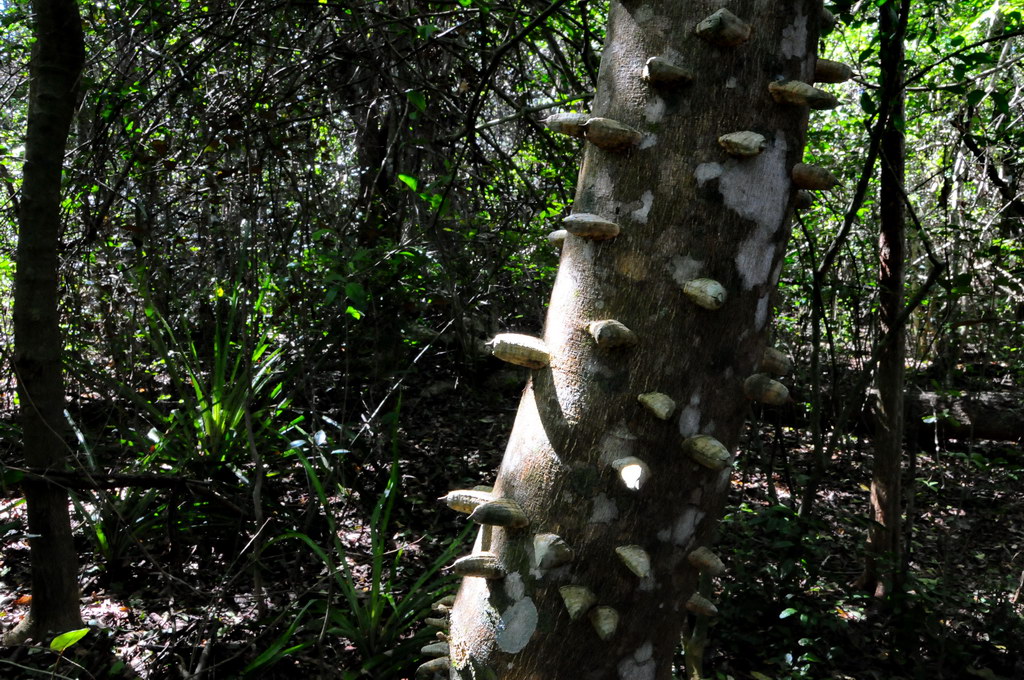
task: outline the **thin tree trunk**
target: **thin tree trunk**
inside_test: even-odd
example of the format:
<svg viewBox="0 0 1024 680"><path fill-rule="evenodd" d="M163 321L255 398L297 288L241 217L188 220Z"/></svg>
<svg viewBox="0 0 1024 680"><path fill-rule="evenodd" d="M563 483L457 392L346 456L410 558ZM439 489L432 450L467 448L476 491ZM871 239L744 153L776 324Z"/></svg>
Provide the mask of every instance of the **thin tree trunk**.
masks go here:
<svg viewBox="0 0 1024 680"><path fill-rule="evenodd" d="M645 0L613 3L592 116L629 125L639 134L610 149L611 124L592 119L582 126L587 142L573 212L549 309L542 349L526 350L513 338L496 338L495 354L511 357L527 354L537 360L493 491L449 495L449 503L473 514L483 526L472 555L455 566L466 577L450 617L450 655L425 666L464 679L537 680L579 678L669 679L686 611L711 612L708 602L693 598L701 572L719 573L720 565L700 549L713 536L729 487L730 473L751 394L785 400L784 387L767 379L746 380L759 370L796 187L790 173L802 158L808 106L784 101L789 90L770 92L785 80L813 81L821 5L813 0L750 0L730 4L730 10L751 28L698 37L696 27L730 28L733 20L720 14L717 2L664 3ZM656 392L675 402L669 415L644 407L638 397ZM605 241L578 235L579 231L615 232L586 215L614 223L622 233ZM764 138L749 135L727 149L720 136L749 130ZM806 90L819 109L830 104L827 94ZM673 65L693 76L672 82ZM579 122L562 118L561 128L572 134Z"/></svg>
<svg viewBox="0 0 1024 680"><path fill-rule="evenodd" d="M61 332L58 311L58 249L60 236L61 184L65 145L76 106L77 90L84 61L84 46L81 21L75 0L35 0L36 40L31 63L28 125L20 211L14 303L15 358L26 464L38 469L63 469L66 456ZM49 482L26 479L24 483L31 537L32 599L29 615L3 639L7 644L82 627L77 580L78 562L73 543L66 489Z"/></svg>
<svg viewBox="0 0 1024 680"><path fill-rule="evenodd" d="M880 8L882 102L890 108L889 123L881 140L881 155L879 263L879 336L893 331L881 354L876 375L877 399L876 403L871 500L872 523L868 533L868 546L862 583L880 599L899 591L902 498L901 465L903 454L905 333L894 326L903 309L904 290L905 216L903 189L905 171L903 61L906 24L910 0L903 0L898 7L895 0L891 0Z"/></svg>

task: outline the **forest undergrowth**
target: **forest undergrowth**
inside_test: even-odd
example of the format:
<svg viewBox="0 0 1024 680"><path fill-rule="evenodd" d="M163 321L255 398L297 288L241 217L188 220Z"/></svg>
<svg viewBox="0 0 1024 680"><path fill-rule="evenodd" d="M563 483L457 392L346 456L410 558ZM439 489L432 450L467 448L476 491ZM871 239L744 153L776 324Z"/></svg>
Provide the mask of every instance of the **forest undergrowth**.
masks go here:
<svg viewBox="0 0 1024 680"><path fill-rule="evenodd" d="M364 454L335 447L321 429L302 440L263 441L279 459L262 486L263 529L245 505L244 484L201 495L186 488L113 490L77 498L76 530L81 557L82 609L90 634L61 653L38 644L2 649L2 677L145 678L411 678L436 630L422 623L434 601L455 587L443 567L468 550L465 522L436 502L447 490L491 482L516 409L517 388L475 390L440 380L406 400L364 444ZM805 479L811 446L796 428L762 425L763 440L744 447L718 544L728 569L713 593L721 614L712 625L706 663L707 677L764 680L843 678L1023 678L1024 499L1018 492L1024 461L1018 448L999 443L946 441L932 452L917 454L914 476L906 596L885 610L856 587L867 524L870 453L867 442L851 436L835 456L811 517L800 517L793 500ZM0 623L9 628L27 611L29 578L23 506L10 490L0 507L4 538L0 555Z"/></svg>

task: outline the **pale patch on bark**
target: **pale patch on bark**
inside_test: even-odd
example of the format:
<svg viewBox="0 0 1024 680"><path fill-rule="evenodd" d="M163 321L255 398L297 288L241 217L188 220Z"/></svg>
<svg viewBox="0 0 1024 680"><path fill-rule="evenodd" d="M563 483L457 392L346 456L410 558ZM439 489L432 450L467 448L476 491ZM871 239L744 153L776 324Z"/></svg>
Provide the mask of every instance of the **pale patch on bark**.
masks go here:
<svg viewBox="0 0 1024 680"><path fill-rule="evenodd" d="M648 190L643 193L639 202L640 206L631 212L631 217L636 221L640 223L646 224L650 210L653 204L653 192Z"/></svg>
<svg viewBox="0 0 1024 680"><path fill-rule="evenodd" d="M755 327L758 331L762 330L766 323L768 318L768 311L770 294L765 293L758 301L755 313Z"/></svg>
<svg viewBox="0 0 1024 680"><path fill-rule="evenodd" d="M620 421L604 434L599 445L601 463L609 464L616 460L636 455L634 452L639 438L631 432L624 421Z"/></svg>
<svg viewBox="0 0 1024 680"><path fill-rule="evenodd" d="M703 187L703 185L710 181L718 178L722 175L723 169L721 164L713 162L699 164L694 171L694 177L697 182L699 187Z"/></svg>
<svg viewBox="0 0 1024 680"><path fill-rule="evenodd" d="M770 283L771 288L775 289L780 279L783 268L784 263L784 259L780 259L773 271Z"/></svg>
<svg viewBox="0 0 1024 680"><path fill-rule="evenodd" d="M682 286L689 281L695 278L698 278L703 268L703 262L694 258L687 256L679 255L672 258L668 264L668 270L673 280L677 285Z"/></svg>
<svg viewBox="0 0 1024 680"><path fill-rule="evenodd" d="M506 653L516 653L525 648L536 629L538 620L538 614L536 606L530 598L526 598L517 602L504 612L497 626L496 642L499 648Z"/></svg>
<svg viewBox="0 0 1024 680"><path fill-rule="evenodd" d="M643 26L651 21L655 16L653 8L649 5L643 5L636 8L636 9L632 16L638 26Z"/></svg>
<svg viewBox="0 0 1024 680"><path fill-rule="evenodd" d="M782 56L787 58L798 57L802 58L806 52L807 42L807 17L801 12L795 16L794 22L783 30L780 48L780 52Z"/></svg>
<svg viewBox="0 0 1024 680"><path fill-rule="evenodd" d="M603 492L594 498L589 523L609 523L615 520L618 516L618 509L615 500L608 498Z"/></svg>
<svg viewBox="0 0 1024 680"><path fill-rule="evenodd" d="M687 406L681 411L679 419L679 431L682 436L688 437L698 433L699 429L701 414L699 407L701 401L701 397L699 393L694 393L691 397Z"/></svg>
<svg viewBox="0 0 1024 680"><path fill-rule="evenodd" d="M678 517L672 529L672 540L675 545L685 545L691 541L695 532L696 527L704 517L706 513L698 507L690 505Z"/></svg>
<svg viewBox="0 0 1024 680"><path fill-rule="evenodd" d="M653 146L657 143L658 138L656 134L650 133L646 134L641 142L638 146L638 149L645 149L649 148Z"/></svg>
<svg viewBox="0 0 1024 680"><path fill-rule="evenodd" d="M608 217L614 215L617 205L614 200L614 182L609 168L606 164L594 172L594 180L586 190L596 199L602 210L608 210Z"/></svg>
<svg viewBox="0 0 1024 680"><path fill-rule="evenodd" d="M513 602L521 599L525 596L525 585L520 574L513 572L504 579L504 586L506 594Z"/></svg>
<svg viewBox="0 0 1024 680"><path fill-rule="evenodd" d="M654 680L656 664L653 658L653 644L648 641L630 655L624 658L618 665L618 680Z"/></svg>
<svg viewBox="0 0 1024 680"><path fill-rule="evenodd" d="M701 415L700 410L692 406L688 406L680 412L679 425L679 431L682 436L688 437L698 433Z"/></svg>
<svg viewBox="0 0 1024 680"><path fill-rule="evenodd" d="M660 122L665 114L666 104L664 100L658 96L654 96L650 101L645 108L645 119L648 123L653 124Z"/></svg>
<svg viewBox="0 0 1024 680"><path fill-rule="evenodd" d="M733 89L737 87L738 83L737 79L734 77L729 77L726 82L725 85L726 88Z"/></svg>
<svg viewBox="0 0 1024 680"><path fill-rule="evenodd" d="M775 253L774 242L777 232L783 223L789 187L789 179L786 173L785 164L787 145L780 131L774 141L765 152L755 158L741 161L729 161L719 180L719 190L726 205L738 215L755 223L757 227L739 247L735 260L745 290L767 283Z"/></svg>

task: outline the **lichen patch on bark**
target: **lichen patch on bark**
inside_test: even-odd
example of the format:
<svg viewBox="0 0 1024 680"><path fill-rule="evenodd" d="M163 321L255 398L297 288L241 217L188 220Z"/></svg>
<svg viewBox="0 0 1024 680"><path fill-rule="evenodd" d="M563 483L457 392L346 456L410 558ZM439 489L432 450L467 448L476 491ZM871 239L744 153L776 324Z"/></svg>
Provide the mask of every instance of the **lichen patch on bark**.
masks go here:
<svg viewBox="0 0 1024 680"><path fill-rule="evenodd" d="M793 23L788 27L783 30L780 47L780 52L783 57L790 58L796 57L802 59L806 56L807 36L807 16L800 12L798 12L795 17Z"/></svg>
<svg viewBox="0 0 1024 680"><path fill-rule="evenodd" d="M755 328L758 332L763 329L768 320L769 302L770 295L766 293L758 300L755 312Z"/></svg>
<svg viewBox="0 0 1024 680"><path fill-rule="evenodd" d="M617 668L619 680L654 680L655 676L656 663L652 657L653 653L653 644L647 642L631 654L620 661Z"/></svg>
<svg viewBox="0 0 1024 680"><path fill-rule="evenodd" d="M726 161L719 174L719 189L725 205L738 215L754 222L763 230L774 232L782 222L781 218L788 200L791 181L786 169L786 157L788 149L784 133L779 130L764 152L750 159L731 159Z"/></svg>
<svg viewBox="0 0 1024 680"><path fill-rule="evenodd" d="M718 187L726 206L738 215L755 223L757 227L739 246L735 259L736 268L743 282L744 291L767 283L770 275L775 253L774 242L783 222L789 193L790 183L785 168L787 146L783 134L779 131L774 141L764 153L753 159L728 162L719 180Z"/></svg>
<svg viewBox="0 0 1024 680"><path fill-rule="evenodd" d="M709 162L698 165L694 171L694 177L699 187L703 187L707 183L720 177L723 171L722 165L716 162Z"/></svg>
<svg viewBox="0 0 1024 680"><path fill-rule="evenodd" d="M517 653L526 647L537 627L538 617L538 611L532 600L528 597L518 601L504 612L498 625L496 640L498 647L506 653Z"/></svg>
<svg viewBox="0 0 1024 680"><path fill-rule="evenodd" d="M700 417L700 411L694 407L688 406L681 411L679 422L679 431L682 436L687 437L691 436L697 433L699 429Z"/></svg>
<svg viewBox="0 0 1024 680"><path fill-rule="evenodd" d="M594 498L592 508L590 519L590 523L609 523L615 520L618 516L618 509L615 500L608 498L603 492Z"/></svg>
<svg viewBox="0 0 1024 680"><path fill-rule="evenodd" d="M630 215L634 220L640 223L646 224L649 213L653 204L653 192L649 190L644 192L639 201L640 205L631 212Z"/></svg>
<svg viewBox="0 0 1024 680"><path fill-rule="evenodd" d="M661 121L664 116L666 109L666 103L660 96L653 96L645 108L645 121L651 124L655 124Z"/></svg>
<svg viewBox="0 0 1024 680"><path fill-rule="evenodd" d="M525 585L520 574L516 573L510 573L504 580L504 586L506 594L510 600L515 601L523 598L525 594Z"/></svg>
<svg viewBox="0 0 1024 680"><path fill-rule="evenodd" d="M672 541L675 545L684 546L688 544L693 538L697 526L704 517L706 513L696 506L690 505L680 514L673 525L672 534Z"/></svg>
<svg viewBox="0 0 1024 680"><path fill-rule="evenodd" d="M668 266L669 272L674 282L681 287L691 280L699 277L703 269L704 265L702 261L686 255L679 255L674 257L669 261Z"/></svg>

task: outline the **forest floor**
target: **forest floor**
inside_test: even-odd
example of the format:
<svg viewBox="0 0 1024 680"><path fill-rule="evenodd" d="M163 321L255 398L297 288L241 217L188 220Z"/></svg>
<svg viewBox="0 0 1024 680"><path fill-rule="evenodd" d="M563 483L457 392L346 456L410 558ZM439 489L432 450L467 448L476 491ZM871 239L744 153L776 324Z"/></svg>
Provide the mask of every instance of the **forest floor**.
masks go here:
<svg viewBox="0 0 1024 680"><path fill-rule="evenodd" d="M179 491L130 490L107 496L121 516L103 518L105 500L83 497L76 525L81 557L82 612L92 633L62 655L39 644L0 650L0 677L149 678L406 678L422 660L414 649L403 660L345 631L343 618L331 612L348 607L343 584L329 579L330 563L310 546L329 548L331 531L342 543L351 593L360 608L387 602L375 587L406 597L435 597L443 582L416 583L462 530L465 519L441 508L435 500L450 489L491 483L516 411L516 391L481 399L444 384L419 400L408 399L394 438L383 436L376 454L340 467L321 504L309 474L295 458L265 484L266 531L257 531L252 513L223 511ZM793 487L804 482L811 445L790 429L778 427L739 464L718 550L729 568L714 593L721 615L713 627L705 664L708 678L773 679L1024 678L1024 494L1020 492L1024 461L1019 448L993 443L947 442L935 452L917 455L912 490L908 595L895 610L879 612L871 598L855 589L866 528L870 456L866 445L851 437L832 462L812 520L799 519L793 509ZM26 613L30 599L24 506L11 490L0 502L0 628L11 628ZM382 525L378 502L389 480L389 453L397 454L400 489L387 525ZM267 538L288 532L308 536L276 544ZM407 631L391 631L395 641L409 638ZM257 560L255 542L266 549Z"/></svg>

